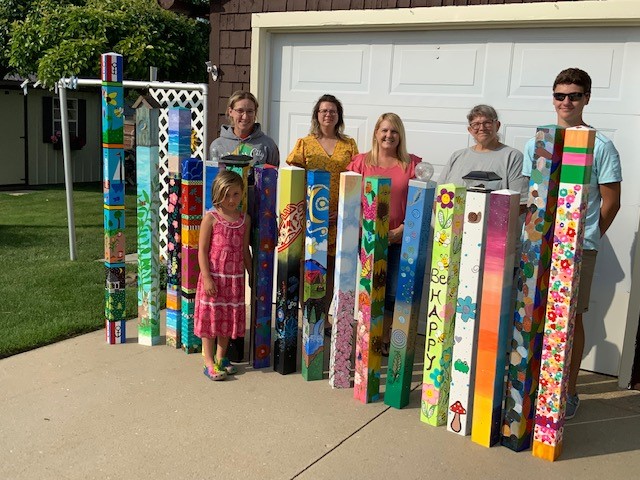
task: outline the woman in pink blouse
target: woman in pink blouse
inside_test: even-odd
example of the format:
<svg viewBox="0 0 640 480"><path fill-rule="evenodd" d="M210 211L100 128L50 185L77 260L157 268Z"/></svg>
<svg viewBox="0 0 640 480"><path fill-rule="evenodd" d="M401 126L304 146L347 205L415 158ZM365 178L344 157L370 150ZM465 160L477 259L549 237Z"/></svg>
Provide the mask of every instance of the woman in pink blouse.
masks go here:
<svg viewBox="0 0 640 480"><path fill-rule="evenodd" d="M382 354L388 356L390 335L398 276L401 246L403 232L409 180L415 177L415 165L420 162L421 158L407 152L405 131L403 123L399 116L393 113L383 113L376 122L373 135L372 148L368 153L355 155L347 169L361 174L365 177L370 176L379 176L391 178L391 189L389 215L389 238L385 301L385 311L382 342Z"/></svg>

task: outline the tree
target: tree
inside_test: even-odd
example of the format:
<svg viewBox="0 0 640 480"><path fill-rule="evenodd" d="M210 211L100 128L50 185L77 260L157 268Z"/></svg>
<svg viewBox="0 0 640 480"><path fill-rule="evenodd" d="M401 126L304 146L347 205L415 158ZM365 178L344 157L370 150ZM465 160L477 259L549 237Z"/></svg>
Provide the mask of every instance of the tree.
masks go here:
<svg viewBox="0 0 640 480"><path fill-rule="evenodd" d="M24 19L13 22L11 29L9 64L21 77L35 73L44 85L52 86L59 78L73 76L100 78L100 54L113 51L122 54L124 58L124 78L128 80L146 80L150 66L158 67L159 79L202 82L206 80L206 70L203 63L207 60L209 24L204 21L190 19L162 9L154 0L32 0L9 0L18 3L32 3Z"/></svg>

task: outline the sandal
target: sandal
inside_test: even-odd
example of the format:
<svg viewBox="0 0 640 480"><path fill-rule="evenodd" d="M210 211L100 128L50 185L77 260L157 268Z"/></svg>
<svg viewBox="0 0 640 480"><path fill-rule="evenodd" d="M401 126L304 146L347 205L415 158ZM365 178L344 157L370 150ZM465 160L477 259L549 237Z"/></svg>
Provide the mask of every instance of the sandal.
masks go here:
<svg viewBox="0 0 640 480"><path fill-rule="evenodd" d="M217 364L213 364L215 366L211 367L204 366L204 370L203 372L206 377L213 381L217 381L226 380L227 374L225 370L220 368Z"/></svg>
<svg viewBox="0 0 640 480"><path fill-rule="evenodd" d="M230 360L226 357L223 357L221 361L219 363L220 367L229 375L233 375L237 373L237 367L231 364Z"/></svg>
<svg viewBox="0 0 640 480"><path fill-rule="evenodd" d="M390 343L389 341L387 342L382 342L381 353L381 355L384 357L388 357L389 355L390 347Z"/></svg>

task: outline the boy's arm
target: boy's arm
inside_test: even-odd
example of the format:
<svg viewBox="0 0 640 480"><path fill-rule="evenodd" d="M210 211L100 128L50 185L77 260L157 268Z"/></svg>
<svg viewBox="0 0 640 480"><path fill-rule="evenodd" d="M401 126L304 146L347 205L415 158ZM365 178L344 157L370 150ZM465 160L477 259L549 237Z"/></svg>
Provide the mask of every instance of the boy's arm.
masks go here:
<svg viewBox="0 0 640 480"><path fill-rule="evenodd" d="M621 182L615 182L613 183L600 184L599 189L602 199L600 211L599 223L600 235L603 236L611 225L617 214L620 208L621 186Z"/></svg>

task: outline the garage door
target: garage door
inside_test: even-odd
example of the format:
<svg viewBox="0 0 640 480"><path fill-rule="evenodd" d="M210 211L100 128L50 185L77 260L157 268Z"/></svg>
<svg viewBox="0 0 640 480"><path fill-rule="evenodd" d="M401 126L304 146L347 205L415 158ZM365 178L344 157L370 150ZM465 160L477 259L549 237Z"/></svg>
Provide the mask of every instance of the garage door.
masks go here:
<svg viewBox="0 0 640 480"><path fill-rule="evenodd" d="M640 189L631 186L640 171L640 143L636 140L640 127L640 63L640 30L628 28L576 29L508 29L503 30L349 33L277 34L273 36L269 50L268 119L269 133L278 141L284 158L297 138L307 134L311 109L316 99L325 92L335 94L345 106L346 133L355 138L361 151L369 150L373 126L381 112L394 111L403 118L407 132L409 151L432 163L438 173L453 151L471 145L472 141L466 130L466 112L478 103L488 103L498 110L502 124L501 135L505 143L520 149L535 132L536 126L555 122L555 116L551 102L551 84L557 72L568 67L578 67L590 72L594 82L591 102L584 118L613 139L621 154L624 178L622 208L603 243L597 266L589 314L585 317L587 338L583 368L614 375L618 372L625 330L631 283L631 258L635 254L640 202Z"/></svg>

